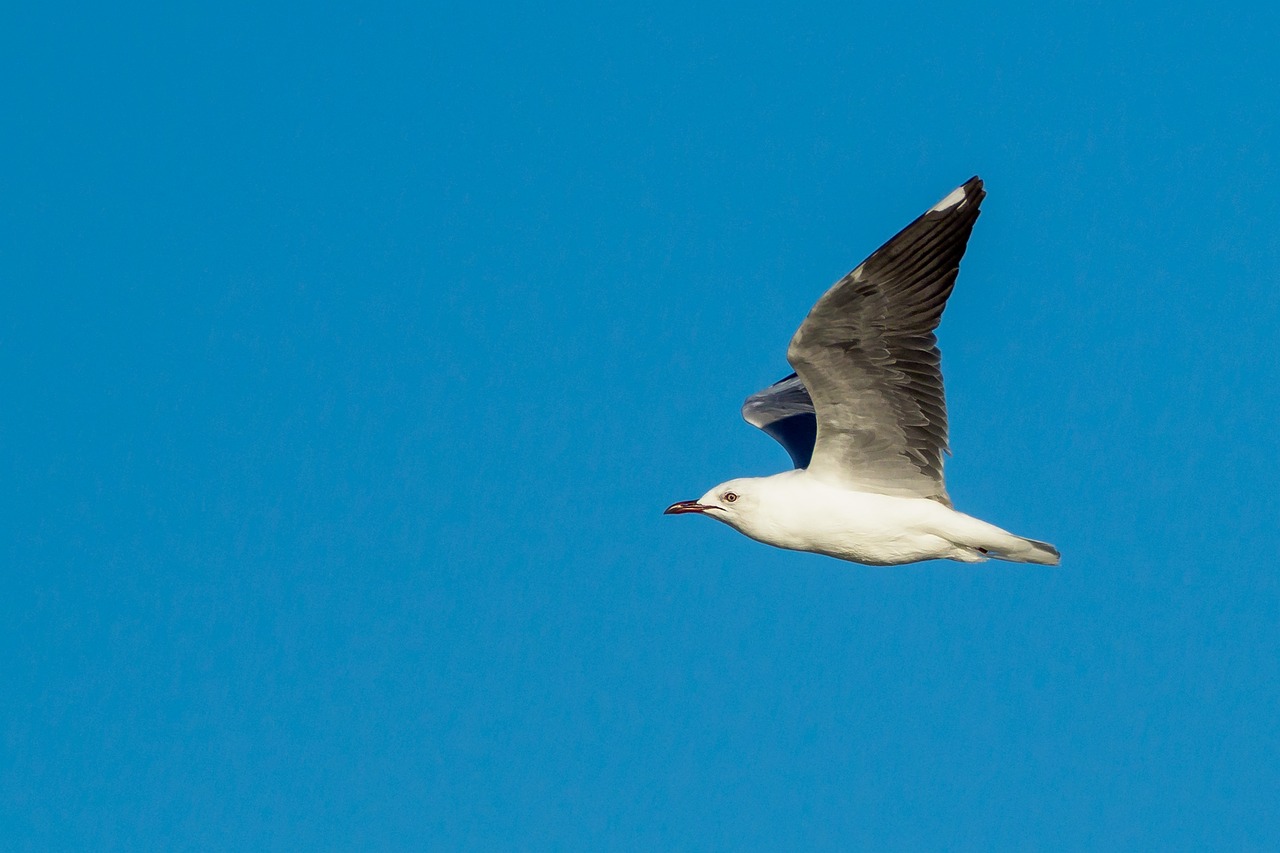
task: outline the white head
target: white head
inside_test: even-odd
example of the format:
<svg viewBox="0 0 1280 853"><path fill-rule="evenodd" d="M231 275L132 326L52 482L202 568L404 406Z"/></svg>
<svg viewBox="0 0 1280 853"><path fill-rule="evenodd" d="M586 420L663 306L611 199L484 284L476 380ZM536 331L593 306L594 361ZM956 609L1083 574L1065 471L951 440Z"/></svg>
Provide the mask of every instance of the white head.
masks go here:
<svg viewBox="0 0 1280 853"><path fill-rule="evenodd" d="M740 478L723 483L713 488L696 501L683 501L675 503L665 510L663 514L679 514L698 513L715 519L740 530L759 505L760 492L759 483L762 478Z"/></svg>

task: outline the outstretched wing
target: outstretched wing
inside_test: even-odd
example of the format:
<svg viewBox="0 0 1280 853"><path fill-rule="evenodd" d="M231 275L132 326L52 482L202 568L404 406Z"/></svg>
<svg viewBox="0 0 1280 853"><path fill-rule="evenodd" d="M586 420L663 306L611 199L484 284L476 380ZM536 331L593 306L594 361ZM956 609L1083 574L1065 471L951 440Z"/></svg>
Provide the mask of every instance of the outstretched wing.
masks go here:
<svg viewBox="0 0 1280 853"><path fill-rule="evenodd" d="M977 176L955 190L894 237L822 296L793 336L787 357L812 399L816 417L816 439L808 469L820 477L865 491L948 501L943 478L943 455L948 452L946 407L935 331L952 288L985 191Z"/></svg>
<svg viewBox="0 0 1280 853"><path fill-rule="evenodd" d="M796 468L808 467L814 449L817 430L817 422L812 401L800 378L794 373L746 399L742 408L742 416L748 423L761 429L780 443L789 454Z"/></svg>

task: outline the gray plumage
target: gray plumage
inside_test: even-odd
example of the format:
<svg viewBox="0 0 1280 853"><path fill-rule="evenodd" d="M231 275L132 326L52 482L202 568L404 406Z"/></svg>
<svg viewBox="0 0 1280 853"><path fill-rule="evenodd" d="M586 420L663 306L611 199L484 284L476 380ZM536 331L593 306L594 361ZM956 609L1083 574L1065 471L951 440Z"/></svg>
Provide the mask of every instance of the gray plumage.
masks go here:
<svg viewBox="0 0 1280 853"><path fill-rule="evenodd" d="M906 227L831 288L817 302L792 339L786 356L797 374L748 398L743 408L744 418L778 438L799 466L825 480L888 495L931 498L950 506L943 478L943 459L948 450L946 405L935 333L986 192L976 176ZM792 429L784 439L777 428L810 411L816 419L816 436Z"/></svg>

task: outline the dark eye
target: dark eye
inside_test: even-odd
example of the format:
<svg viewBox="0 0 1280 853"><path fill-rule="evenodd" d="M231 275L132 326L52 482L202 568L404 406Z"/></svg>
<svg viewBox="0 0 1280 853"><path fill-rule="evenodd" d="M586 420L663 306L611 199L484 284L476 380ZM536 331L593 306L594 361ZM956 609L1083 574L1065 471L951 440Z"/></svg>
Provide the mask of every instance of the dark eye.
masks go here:
<svg viewBox="0 0 1280 853"><path fill-rule="evenodd" d="M737 494L731 491L724 494L723 498L727 503L731 503L735 502L738 498Z"/></svg>

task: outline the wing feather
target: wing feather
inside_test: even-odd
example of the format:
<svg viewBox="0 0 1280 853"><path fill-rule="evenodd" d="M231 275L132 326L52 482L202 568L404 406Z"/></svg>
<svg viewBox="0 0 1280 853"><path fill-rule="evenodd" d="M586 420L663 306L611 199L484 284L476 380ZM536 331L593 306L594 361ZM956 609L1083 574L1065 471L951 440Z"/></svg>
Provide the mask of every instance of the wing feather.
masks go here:
<svg viewBox="0 0 1280 853"><path fill-rule="evenodd" d="M811 398L797 375L792 374L747 398L742 407L743 419L761 429L781 444L791 457L795 468L804 468L809 464L816 439L817 423Z"/></svg>
<svg viewBox="0 0 1280 853"><path fill-rule="evenodd" d="M958 188L896 235L823 295L792 338L787 356L810 400L817 425L808 468L820 476L858 488L886 494L928 497L947 503L942 460L947 451L947 418L940 357L934 333L951 292L985 192L977 176Z"/></svg>

